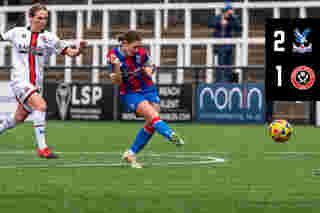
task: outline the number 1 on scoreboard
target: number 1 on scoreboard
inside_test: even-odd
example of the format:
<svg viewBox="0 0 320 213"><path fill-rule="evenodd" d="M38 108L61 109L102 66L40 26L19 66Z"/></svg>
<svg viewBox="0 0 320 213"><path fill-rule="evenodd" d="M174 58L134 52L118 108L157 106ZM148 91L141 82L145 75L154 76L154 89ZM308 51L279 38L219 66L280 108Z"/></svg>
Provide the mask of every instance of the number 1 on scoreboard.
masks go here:
<svg viewBox="0 0 320 213"><path fill-rule="evenodd" d="M282 66L281 65L277 65L276 67L277 75L277 86L280 87L282 86Z"/></svg>

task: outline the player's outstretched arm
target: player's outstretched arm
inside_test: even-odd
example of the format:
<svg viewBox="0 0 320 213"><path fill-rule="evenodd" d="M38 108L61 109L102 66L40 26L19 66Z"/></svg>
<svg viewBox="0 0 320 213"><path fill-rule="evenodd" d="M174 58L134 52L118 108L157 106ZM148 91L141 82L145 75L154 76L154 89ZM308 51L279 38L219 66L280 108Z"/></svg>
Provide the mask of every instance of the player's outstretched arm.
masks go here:
<svg viewBox="0 0 320 213"><path fill-rule="evenodd" d="M82 40L80 41L79 41L77 45L74 46L76 47L66 47L68 48L64 51L65 55L72 57L75 57L81 55L79 54L83 54L84 51L87 46L87 41Z"/></svg>

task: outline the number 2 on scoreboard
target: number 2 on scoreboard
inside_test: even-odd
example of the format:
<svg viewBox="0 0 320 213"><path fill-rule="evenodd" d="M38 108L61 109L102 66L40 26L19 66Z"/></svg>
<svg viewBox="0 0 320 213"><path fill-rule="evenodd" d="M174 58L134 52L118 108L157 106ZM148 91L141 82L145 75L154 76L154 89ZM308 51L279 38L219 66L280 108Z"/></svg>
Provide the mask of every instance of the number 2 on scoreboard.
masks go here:
<svg viewBox="0 0 320 213"><path fill-rule="evenodd" d="M276 38L276 40L274 42L274 51L277 52L284 52L285 50L285 48L284 47L280 47L280 45L282 45L285 41L285 32L281 30L278 30L274 32L274 38Z"/></svg>

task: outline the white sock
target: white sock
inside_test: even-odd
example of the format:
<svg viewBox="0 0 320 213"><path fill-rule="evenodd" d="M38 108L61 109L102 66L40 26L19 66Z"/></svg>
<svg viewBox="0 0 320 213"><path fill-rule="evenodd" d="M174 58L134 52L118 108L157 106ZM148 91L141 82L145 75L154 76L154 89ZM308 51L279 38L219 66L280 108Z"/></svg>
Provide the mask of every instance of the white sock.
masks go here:
<svg viewBox="0 0 320 213"><path fill-rule="evenodd" d="M14 128L16 125L16 120L14 118L14 113L13 113L5 119L2 123L1 125L0 123L0 134L1 134L7 130L8 129Z"/></svg>
<svg viewBox="0 0 320 213"><path fill-rule="evenodd" d="M43 149L47 147L46 141L45 138L45 133L46 123L45 119L46 115L46 112L37 111L37 110L33 112L34 120L34 127L36 139L38 146L39 149Z"/></svg>

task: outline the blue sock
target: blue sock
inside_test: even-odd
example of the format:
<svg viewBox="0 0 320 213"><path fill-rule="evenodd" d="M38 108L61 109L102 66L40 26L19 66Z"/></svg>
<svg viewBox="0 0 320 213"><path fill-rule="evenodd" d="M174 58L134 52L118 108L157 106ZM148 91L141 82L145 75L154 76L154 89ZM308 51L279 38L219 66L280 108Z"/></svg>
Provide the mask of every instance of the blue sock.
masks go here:
<svg viewBox="0 0 320 213"><path fill-rule="evenodd" d="M157 132L165 137L169 140L171 140L171 134L173 131L168 127L167 123L160 119L160 117L158 117L153 119L152 120L152 126Z"/></svg>
<svg viewBox="0 0 320 213"><path fill-rule="evenodd" d="M130 150L135 153L139 153L145 146L148 143L152 136L154 132L154 130L153 128L148 126L143 126L145 127L141 128L137 135L135 140L133 144L131 145Z"/></svg>

